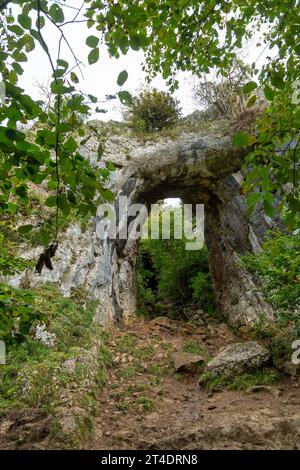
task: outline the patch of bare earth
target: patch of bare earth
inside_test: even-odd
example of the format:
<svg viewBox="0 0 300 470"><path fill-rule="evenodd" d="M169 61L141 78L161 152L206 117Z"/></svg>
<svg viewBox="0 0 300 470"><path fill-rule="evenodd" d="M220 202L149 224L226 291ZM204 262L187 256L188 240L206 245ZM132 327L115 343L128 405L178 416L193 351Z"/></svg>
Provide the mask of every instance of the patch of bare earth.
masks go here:
<svg viewBox="0 0 300 470"><path fill-rule="evenodd" d="M228 390L211 393L198 384L199 373L176 373L173 360L174 354L181 354L188 345L197 343L205 360L217 353L220 347L237 340L225 324L210 322L194 326L190 324L161 318L150 321L135 319L128 325L113 331L107 344L112 352L114 361L108 372L108 384L101 393L98 400L99 408L94 435L86 447L88 449L247 449L300 449L300 394L299 381L283 376L278 384L266 387L259 387L254 391L240 391Z"/></svg>

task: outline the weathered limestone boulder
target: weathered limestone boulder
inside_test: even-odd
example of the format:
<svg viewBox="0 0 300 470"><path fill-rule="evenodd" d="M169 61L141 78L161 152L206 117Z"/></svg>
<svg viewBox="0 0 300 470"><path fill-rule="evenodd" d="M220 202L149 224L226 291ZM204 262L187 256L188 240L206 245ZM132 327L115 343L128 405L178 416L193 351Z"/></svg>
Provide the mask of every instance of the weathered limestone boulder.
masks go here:
<svg viewBox="0 0 300 470"><path fill-rule="evenodd" d="M259 292L253 275L245 269L239 257L249 251L259 251L259 240L264 230L270 227L270 222L259 212L249 220L246 213L246 201L240 190L242 177L240 171L246 151L232 146L231 137L224 134L224 127L215 125L212 129L194 132L183 132L176 135L145 141L136 137L113 136L107 140L102 161L114 163L116 170L111 175L109 186L116 196L115 207L119 224L116 238L100 237L96 228L102 217L94 217L90 230L83 232L76 226L71 228L62 236L52 272L43 271L42 275L31 274L30 285L50 281L57 282L64 293L69 296L71 289L83 286L92 298L99 301L96 318L103 324L107 325L115 321L124 321L135 313L135 266L139 240L122 239L119 235L121 230L128 226L132 219L118 219L121 197L126 196L129 204L142 203L149 209L153 203L168 197L177 197L187 204L203 204L205 208L205 237L209 252L210 267L215 288L218 307L228 322L237 326L253 324L262 317L269 323L273 320L272 310ZM94 136L80 152L97 165L99 143ZM34 250L26 256L36 258L40 250ZM21 282L20 277L13 280L16 285Z"/></svg>
<svg viewBox="0 0 300 470"><path fill-rule="evenodd" d="M175 353L172 358L173 360L175 370L179 373L184 372L193 373L200 372L202 368L203 370L205 359L200 355L198 355L190 353L182 352L178 352L180 353Z"/></svg>
<svg viewBox="0 0 300 470"><path fill-rule="evenodd" d="M246 372L261 368L270 362L271 356L268 350L258 342L254 341L250 341L248 342L231 344L222 349L212 360L208 362L205 368L205 372L209 372L211 377L225 376L228 377L234 376Z"/></svg>

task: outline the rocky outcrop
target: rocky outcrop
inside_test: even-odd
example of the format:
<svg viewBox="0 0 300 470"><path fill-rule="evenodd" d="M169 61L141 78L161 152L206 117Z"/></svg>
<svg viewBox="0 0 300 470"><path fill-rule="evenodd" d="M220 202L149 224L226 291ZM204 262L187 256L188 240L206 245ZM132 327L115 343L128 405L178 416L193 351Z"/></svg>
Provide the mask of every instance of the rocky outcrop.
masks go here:
<svg viewBox="0 0 300 470"><path fill-rule="evenodd" d="M218 307L228 321L235 325L254 324L261 316L267 321L273 321L272 311L256 288L255 278L242 266L239 257L249 251L258 251L257 226L260 234L267 223L262 214L257 214L253 222L247 218L245 197L240 194L240 170L246 151L232 146L230 136L223 136L223 129L215 127L204 134L187 132L171 137L163 136L155 141L149 140L145 142L138 138L117 136L108 139L102 161L115 163L116 171L112 172L109 184L116 196L115 207L118 215L121 197L126 195L129 204L142 203L149 209L154 202L169 197L179 197L186 204L205 204L205 236L209 251L210 263ZM32 275L31 283L43 282L48 280L58 282L65 294L69 295L72 288L84 286L91 297L99 301L97 318L103 325L116 321L124 321L135 313L135 266L138 244L137 240L121 239L118 234L132 222L132 218L118 220L119 226L116 239L100 236L96 228L101 217L95 217L91 228L83 233L77 226L71 227L63 237L55 259L53 272L43 271L42 276ZM81 152L97 165L97 152L99 144L96 138L92 137ZM27 256L34 256L32 251ZM21 282L18 277L14 282Z"/></svg>
<svg viewBox="0 0 300 470"><path fill-rule="evenodd" d="M208 372L211 378L222 376L223 377L230 377L247 372L255 370L267 365L270 362L271 356L268 350L258 342L254 341L248 341L250 342L238 343L234 343L227 346L216 355L212 360L208 362L205 368L205 372Z"/></svg>

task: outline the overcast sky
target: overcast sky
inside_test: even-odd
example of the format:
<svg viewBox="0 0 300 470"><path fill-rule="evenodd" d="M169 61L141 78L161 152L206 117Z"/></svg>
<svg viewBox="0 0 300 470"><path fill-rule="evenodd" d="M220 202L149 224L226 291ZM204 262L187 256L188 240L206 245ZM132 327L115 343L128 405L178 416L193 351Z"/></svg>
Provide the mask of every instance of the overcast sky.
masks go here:
<svg viewBox="0 0 300 470"><path fill-rule="evenodd" d="M63 27L65 33L76 55L84 64L83 68L84 79L80 79L80 86L81 91L95 95L100 100L104 99L106 94L114 94L121 89L116 84L118 74L124 69L128 70L129 77L123 88L133 93L145 83L145 75L142 70L143 52L131 52L117 60L110 58L104 44L100 49L100 58L97 64L90 66L87 61L88 54L91 49L85 44L86 37L91 34L100 34L96 31L88 30L84 22ZM51 74L49 60L44 52L38 44L36 49L30 53L28 62L24 64L25 72L19 83L30 95L37 99L41 98L39 89L34 85L38 83L47 83ZM179 89L174 95L180 100L184 116L199 108L193 99L192 88L193 79L190 73L180 73L178 77L180 85ZM43 33L52 55L56 58L59 35L57 29L52 25L44 28ZM243 59L250 64L258 58L263 48L255 46L259 38L255 38L252 42L248 44L243 54ZM121 119L119 102L115 100L102 106L108 110L107 114L99 114L95 116L101 119ZM168 90L162 77L157 77L151 85L163 90ZM64 46L60 57L69 61L70 65L74 63L69 50ZM74 10L65 8L66 20L74 17ZM266 50L259 60L258 65L263 62L268 52ZM83 2L80 0L72 0L72 6L77 6ZM15 16L19 13L17 6L13 11Z"/></svg>

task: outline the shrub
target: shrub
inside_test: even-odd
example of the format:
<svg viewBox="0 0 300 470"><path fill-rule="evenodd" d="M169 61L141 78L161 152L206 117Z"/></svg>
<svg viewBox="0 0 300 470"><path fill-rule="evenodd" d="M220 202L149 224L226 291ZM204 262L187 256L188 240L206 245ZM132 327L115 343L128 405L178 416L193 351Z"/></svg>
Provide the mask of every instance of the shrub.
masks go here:
<svg viewBox="0 0 300 470"><path fill-rule="evenodd" d="M280 232L272 232L271 238L267 238L263 245L263 250L261 254L257 255L245 255L244 260L247 267L259 274L262 281L262 288L268 302L272 304L276 312L278 321L281 326L285 326L291 320L298 321L300 305L300 233L299 231L294 234L284 234Z"/></svg>
<svg viewBox="0 0 300 470"><path fill-rule="evenodd" d="M15 289L3 283L0 283L0 339L5 341L18 340L23 340L28 334L33 323L43 318L42 314L32 307L33 297L28 291ZM2 234L0 234L0 275L7 276L24 270L30 263L27 261L17 257L14 252L13 244L5 240Z"/></svg>
<svg viewBox="0 0 300 470"><path fill-rule="evenodd" d="M217 80L212 81L205 77L203 81L199 81L194 87L194 96L196 101L203 106L207 114L213 119L220 118L231 119L238 116L248 109L247 104L249 98L244 93L243 88L247 81L249 81L250 73L249 67L244 64L240 61L236 61L236 62L232 69L227 72L226 75Z"/></svg>
<svg viewBox="0 0 300 470"><path fill-rule="evenodd" d="M123 114L125 119L134 130L150 132L157 131L173 126L181 114L181 109L177 100L172 97L169 93L155 89L150 90L142 90L138 96L134 97L132 103L127 106Z"/></svg>
<svg viewBox="0 0 300 470"><path fill-rule="evenodd" d="M192 295L193 299L198 305L209 313L213 313L214 309L214 292L212 286L212 282L210 274L208 271L206 272L200 271L193 277L191 279L190 283L192 291ZM207 268L208 270L208 258L207 260Z"/></svg>
<svg viewBox="0 0 300 470"><path fill-rule="evenodd" d="M23 259L16 256L14 252L13 244L8 241L4 240L4 236L0 232L0 275L10 275L16 272L23 271L30 263Z"/></svg>
<svg viewBox="0 0 300 470"><path fill-rule="evenodd" d="M13 340L23 341L28 335L33 324L38 320L45 320L45 315L33 307L33 303L34 299L32 293L28 291L19 289L15 289L4 284L0 284L0 339L9 342Z"/></svg>
<svg viewBox="0 0 300 470"><path fill-rule="evenodd" d="M244 257L244 261L247 267L259 274L261 279L261 287L267 301L273 306L276 316L276 323L275 328L268 326L261 322L254 326L253 331L253 336L263 339L267 341L272 352L274 363L278 365L282 362L286 361L290 361L292 353L292 342L300 337L300 319L299 315L300 309L300 232L297 231L293 234L284 234L280 232L272 232L271 237L266 240L263 245L263 251L258 255L248 255Z"/></svg>
<svg viewBox="0 0 300 470"><path fill-rule="evenodd" d="M172 305L177 304L184 305L192 301L209 313L214 313L214 294L212 282L209 270L207 249L205 246L200 250L186 250L186 239L176 239L172 238L174 233L173 226L173 219L171 216L171 238L154 240L150 239L145 239L141 240L137 272L138 302L139 313L157 315L165 308L170 315L172 309ZM178 315L178 309L175 307L175 316Z"/></svg>

